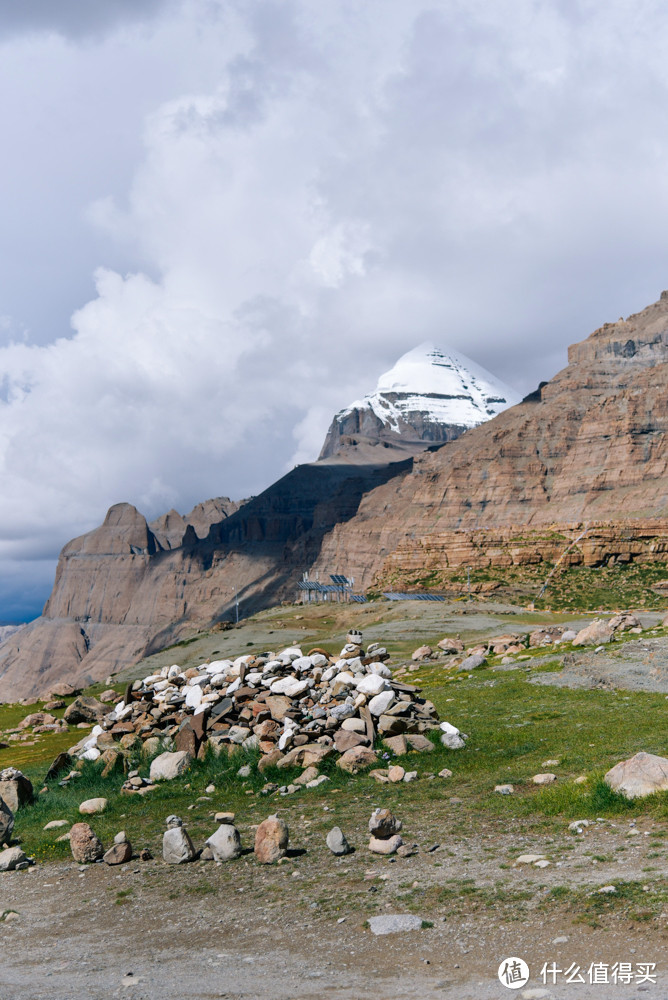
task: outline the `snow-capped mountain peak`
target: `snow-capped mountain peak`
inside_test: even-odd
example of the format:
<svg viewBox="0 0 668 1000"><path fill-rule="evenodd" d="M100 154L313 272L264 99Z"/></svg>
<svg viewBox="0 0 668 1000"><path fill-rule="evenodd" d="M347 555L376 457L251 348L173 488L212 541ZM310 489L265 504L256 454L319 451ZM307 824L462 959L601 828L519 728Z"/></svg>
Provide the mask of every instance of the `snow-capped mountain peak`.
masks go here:
<svg viewBox="0 0 668 1000"><path fill-rule="evenodd" d="M436 443L443 443L458 436L464 431L493 417L509 406L519 401L517 394L493 375L471 360L452 350L445 351L426 341L402 356L390 370L380 376L375 390L338 413L334 419L321 454L321 459L338 454L344 446L348 451L351 443L359 449L361 436L365 445L394 446L413 453Z"/></svg>

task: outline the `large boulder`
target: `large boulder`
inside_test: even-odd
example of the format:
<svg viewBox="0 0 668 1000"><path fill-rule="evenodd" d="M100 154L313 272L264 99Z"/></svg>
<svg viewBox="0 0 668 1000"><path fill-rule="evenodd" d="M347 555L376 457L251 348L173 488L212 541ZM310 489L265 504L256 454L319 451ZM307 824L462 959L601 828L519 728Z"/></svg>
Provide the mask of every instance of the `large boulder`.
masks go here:
<svg viewBox="0 0 668 1000"><path fill-rule="evenodd" d="M1 796L0 799L0 845L10 842L14 826L14 817L13 812Z"/></svg>
<svg viewBox="0 0 668 1000"><path fill-rule="evenodd" d="M579 631L572 642L572 646L595 645L599 645L608 643L612 641L614 634L613 630L608 623L600 619L596 619L587 626Z"/></svg>
<svg viewBox="0 0 668 1000"><path fill-rule="evenodd" d="M87 696L80 696L75 699L66 710L63 717L68 724L75 725L82 723L86 723L95 724L101 720L108 710L105 705L93 697Z"/></svg>
<svg viewBox="0 0 668 1000"><path fill-rule="evenodd" d="M289 831L286 823L275 814L260 823L256 832L254 850L257 860L262 864L271 864L285 856L289 840Z"/></svg>
<svg viewBox="0 0 668 1000"><path fill-rule="evenodd" d="M153 760L150 767L150 777L152 781L167 780L171 780L185 772L190 765L192 758L186 751L178 751L172 752L166 751Z"/></svg>
<svg viewBox="0 0 668 1000"><path fill-rule="evenodd" d="M214 860L223 862L236 859L242 854L242 848L240 834L234 825L226 823L222 823L211 837L207 839L206 843L212 852Z"/></svg>
<svg viewBox="0 0 668 1000"><path fill-rule="evenodd" d="M84 822L74 824L71 828L69 834L70 847L74 860L79 863L92 863L102 858L104 852L102 844L90 826Z"/></svg>
<svg viewBox="0 0 668 1000"><path fill-rule="evenodd" d="M9 767L0 771L0 796L14 813L22 806L30 803L33 798L33 786L29 779L19 770L13 767Z"/></svg>
<svg viewBox="0 0 668 1000"><path fill-rule="evenodd" d="M355 774L378 763L378 759L376 753L368 747L358 746L346 751L337 761L337 766L348 773Z"/></svg>
<svg viewBox="0 0 668 1000"><path fill-rule="evenodd" d="M630 612L620 612L611 618L608 623L608 627L615 633L622 632L635 629L636 630L642 631L642 625L638 618Z"/></svg>
<svg viewBox="0 0 668 1000"><path fill-rule="evenodd" d="M640 751L631 758L617 764L605 774L604 779L610 788L621 793L630 799L640 798L661 791L668 790L668 758Z"/></svg>

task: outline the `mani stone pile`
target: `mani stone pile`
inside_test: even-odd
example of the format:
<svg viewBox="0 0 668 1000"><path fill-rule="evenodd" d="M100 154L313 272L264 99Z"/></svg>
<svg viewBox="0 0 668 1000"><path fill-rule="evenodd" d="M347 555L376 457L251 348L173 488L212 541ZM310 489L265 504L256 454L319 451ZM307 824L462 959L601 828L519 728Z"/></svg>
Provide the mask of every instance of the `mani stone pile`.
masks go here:
<svg viewBox="0 0 668 1000"><path fill-rule="evenodd" d="M388 741L399 737L402 744L396 752L433 749L424 733L439 726L435 705L419 696L419 688L393 680L386 649L373 642L364 649L360 632L350 632L339 656L331 656L318 647L304 654L299 647L211 662L185 670L175 664L132 684L111 712L101 704L94 730L69 752L92 761L120 746L129 747L140 739L148 753L169 746L192 757L202 756L208 743L218 752L235 748L261 751L260 769L272 764L282 767L319 765L323 760L338 754L338 765L351 774L378 763L372 746L377 735Z"/></svg>

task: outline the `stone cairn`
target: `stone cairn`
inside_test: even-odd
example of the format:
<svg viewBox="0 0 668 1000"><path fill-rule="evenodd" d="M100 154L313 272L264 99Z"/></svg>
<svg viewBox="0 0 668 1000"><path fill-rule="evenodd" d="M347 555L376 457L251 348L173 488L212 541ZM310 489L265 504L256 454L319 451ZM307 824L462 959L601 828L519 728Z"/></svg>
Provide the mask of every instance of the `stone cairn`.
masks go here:
<svg viewBox="0 0 668 1000"><path fill-rule="evenodd" d="M72 721L95 720L94 728L69 753L91 761L101 758L109 767L141 739L145 752L152 754L167 748L182 752L190 759L204 754L208 743L217 752L239 748L261 751L260 770L272 763L282 768L318 766L326 758L338 756L337 765L351 774L379 762L372 746L377 735L389 742L396 740L395 753L433 748L424 733L438 726L438 716L433 704L420 696L418 687L393 680L387 649L374 642L363 648L361 633L351 633L339 656L331 656L318 647L305 654L296 646L266 653L204 663L185 670L176 664L128 685L125 696L110 708L92 698L77 698L67 710ZM143 779L133 774L127 790L141 791Z"/></svg>

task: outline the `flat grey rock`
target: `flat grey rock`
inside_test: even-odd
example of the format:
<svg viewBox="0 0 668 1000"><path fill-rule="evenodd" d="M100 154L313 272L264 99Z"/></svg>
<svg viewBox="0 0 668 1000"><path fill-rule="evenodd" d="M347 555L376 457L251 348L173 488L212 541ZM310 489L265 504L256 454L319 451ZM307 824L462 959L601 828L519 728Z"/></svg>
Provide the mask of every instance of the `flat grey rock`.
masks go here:
<svg viewBox="0 0 668 1000"><path fill-rule="evenodd" d="M421 917L410 914L386 914L373 917L369 919L369 925L372 932L376 935L381 935L418 930L422 928L423 921Z"/></svg>

